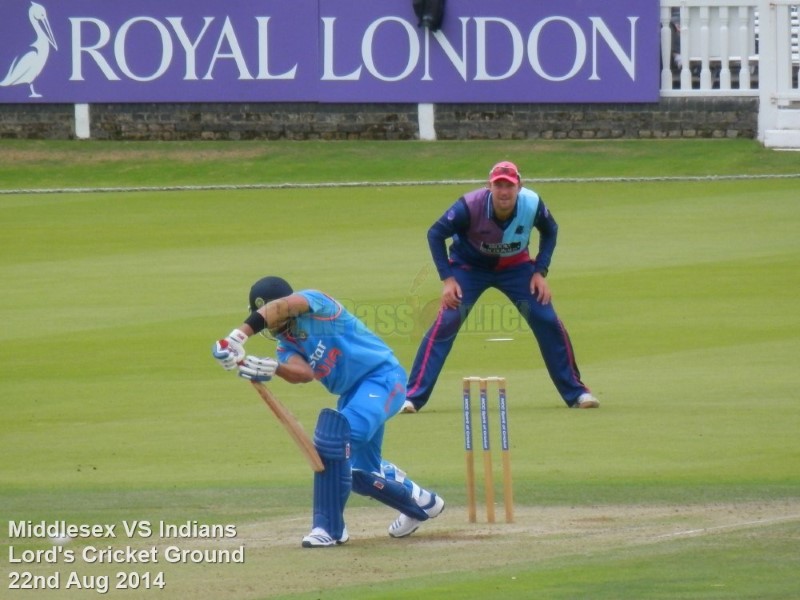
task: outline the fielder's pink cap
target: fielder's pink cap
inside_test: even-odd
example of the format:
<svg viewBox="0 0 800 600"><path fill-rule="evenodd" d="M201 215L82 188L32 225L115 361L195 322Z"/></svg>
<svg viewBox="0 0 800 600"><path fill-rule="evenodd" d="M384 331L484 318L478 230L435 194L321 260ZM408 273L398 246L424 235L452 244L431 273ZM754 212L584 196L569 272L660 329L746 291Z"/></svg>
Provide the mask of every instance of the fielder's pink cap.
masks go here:
<svg viewBox="0 0 800 600"><path fill-rule="evenodd" d="M520 184L521 176L515 164L508 161L502 161L493 166L490 172L489 180L491 184L499 180L505 180L515 184Z"/></svg>

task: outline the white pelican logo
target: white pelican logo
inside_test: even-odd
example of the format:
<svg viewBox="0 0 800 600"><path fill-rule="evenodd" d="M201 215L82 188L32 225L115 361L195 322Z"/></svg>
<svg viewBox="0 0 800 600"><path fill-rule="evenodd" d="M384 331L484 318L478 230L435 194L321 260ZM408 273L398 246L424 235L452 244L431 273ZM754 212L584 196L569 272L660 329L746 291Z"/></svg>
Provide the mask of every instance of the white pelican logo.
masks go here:
<svg viewBox="0 0 800 600"><path fill-rule="evenodd" d="M49 46L52 45L54 49L58 50L47 16L45 8L36 2L32 2L28 13L30 21L36 33L36 40L31 44L32 50L14 59L5 78L0 82L0 86L9 86L23 84L28 84L31 92L29 97L34 98L43 97L34 90L33 83L43 69L49 56Z"/></svg>

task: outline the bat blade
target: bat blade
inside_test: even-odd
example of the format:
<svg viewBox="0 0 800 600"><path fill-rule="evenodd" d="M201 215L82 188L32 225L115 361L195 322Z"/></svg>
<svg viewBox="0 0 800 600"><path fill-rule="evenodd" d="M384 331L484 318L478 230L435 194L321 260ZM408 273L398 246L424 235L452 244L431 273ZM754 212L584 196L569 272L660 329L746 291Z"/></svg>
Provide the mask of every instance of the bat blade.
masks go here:
<svg viewBox="0 0 800 600"><path fill-rule="evenodd" d="M324 466L320 457L312 441L307 434L300 423L294 416L272 393L263 383L255 381L251 381L251 383L263 400L271 410L282 425L292 437L311 467L313 471L318 472L324 471Z"/></svg>

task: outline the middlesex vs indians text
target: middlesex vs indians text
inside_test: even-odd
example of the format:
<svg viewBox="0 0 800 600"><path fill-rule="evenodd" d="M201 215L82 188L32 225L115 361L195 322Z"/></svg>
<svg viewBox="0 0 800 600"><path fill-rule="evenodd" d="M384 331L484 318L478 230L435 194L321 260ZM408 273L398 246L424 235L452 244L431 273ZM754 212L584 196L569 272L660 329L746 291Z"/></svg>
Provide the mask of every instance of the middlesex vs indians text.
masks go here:
<svg viewBox="0 0 800 600"><path fill-rule="evenodd" d="M70 523L63 521L8 521L9 551L9 571L8 590L91 589L103 594L112 589L164 589L168 586L161 564L242 564L246 561L244 544L236 545L237 531L233 524L204 524L191 520L176 524L143 520L125 520L120 523L104 524ZM98 574L98 566L108 566L108 572ZM44 547L32 549L38 542L44 542ZM91 565L91 574L84 572Z"/></svg>

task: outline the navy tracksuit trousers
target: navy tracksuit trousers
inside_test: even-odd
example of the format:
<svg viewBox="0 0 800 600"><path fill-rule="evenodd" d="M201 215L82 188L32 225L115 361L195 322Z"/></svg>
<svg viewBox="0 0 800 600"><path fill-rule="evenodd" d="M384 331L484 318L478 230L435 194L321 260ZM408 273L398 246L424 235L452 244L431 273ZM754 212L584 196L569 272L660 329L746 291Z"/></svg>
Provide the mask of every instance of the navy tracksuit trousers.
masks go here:
<svg viewBox="0 0 800 600"><path fill-rule="evenodd" d="M461 326L484 291L493 287L502 292L519 310L534 334L549 374L557 390L569 407L582 395L590 390L582 383L569 337L552 304L542 305L530 291L530 282L535 268L532 262L494 271L474 268L468 265L453 263L453 272L462 292L462 305L454 309L441 307L433 324L423 338L410 373L407 397L418 410L427 403Z"/></svg>

